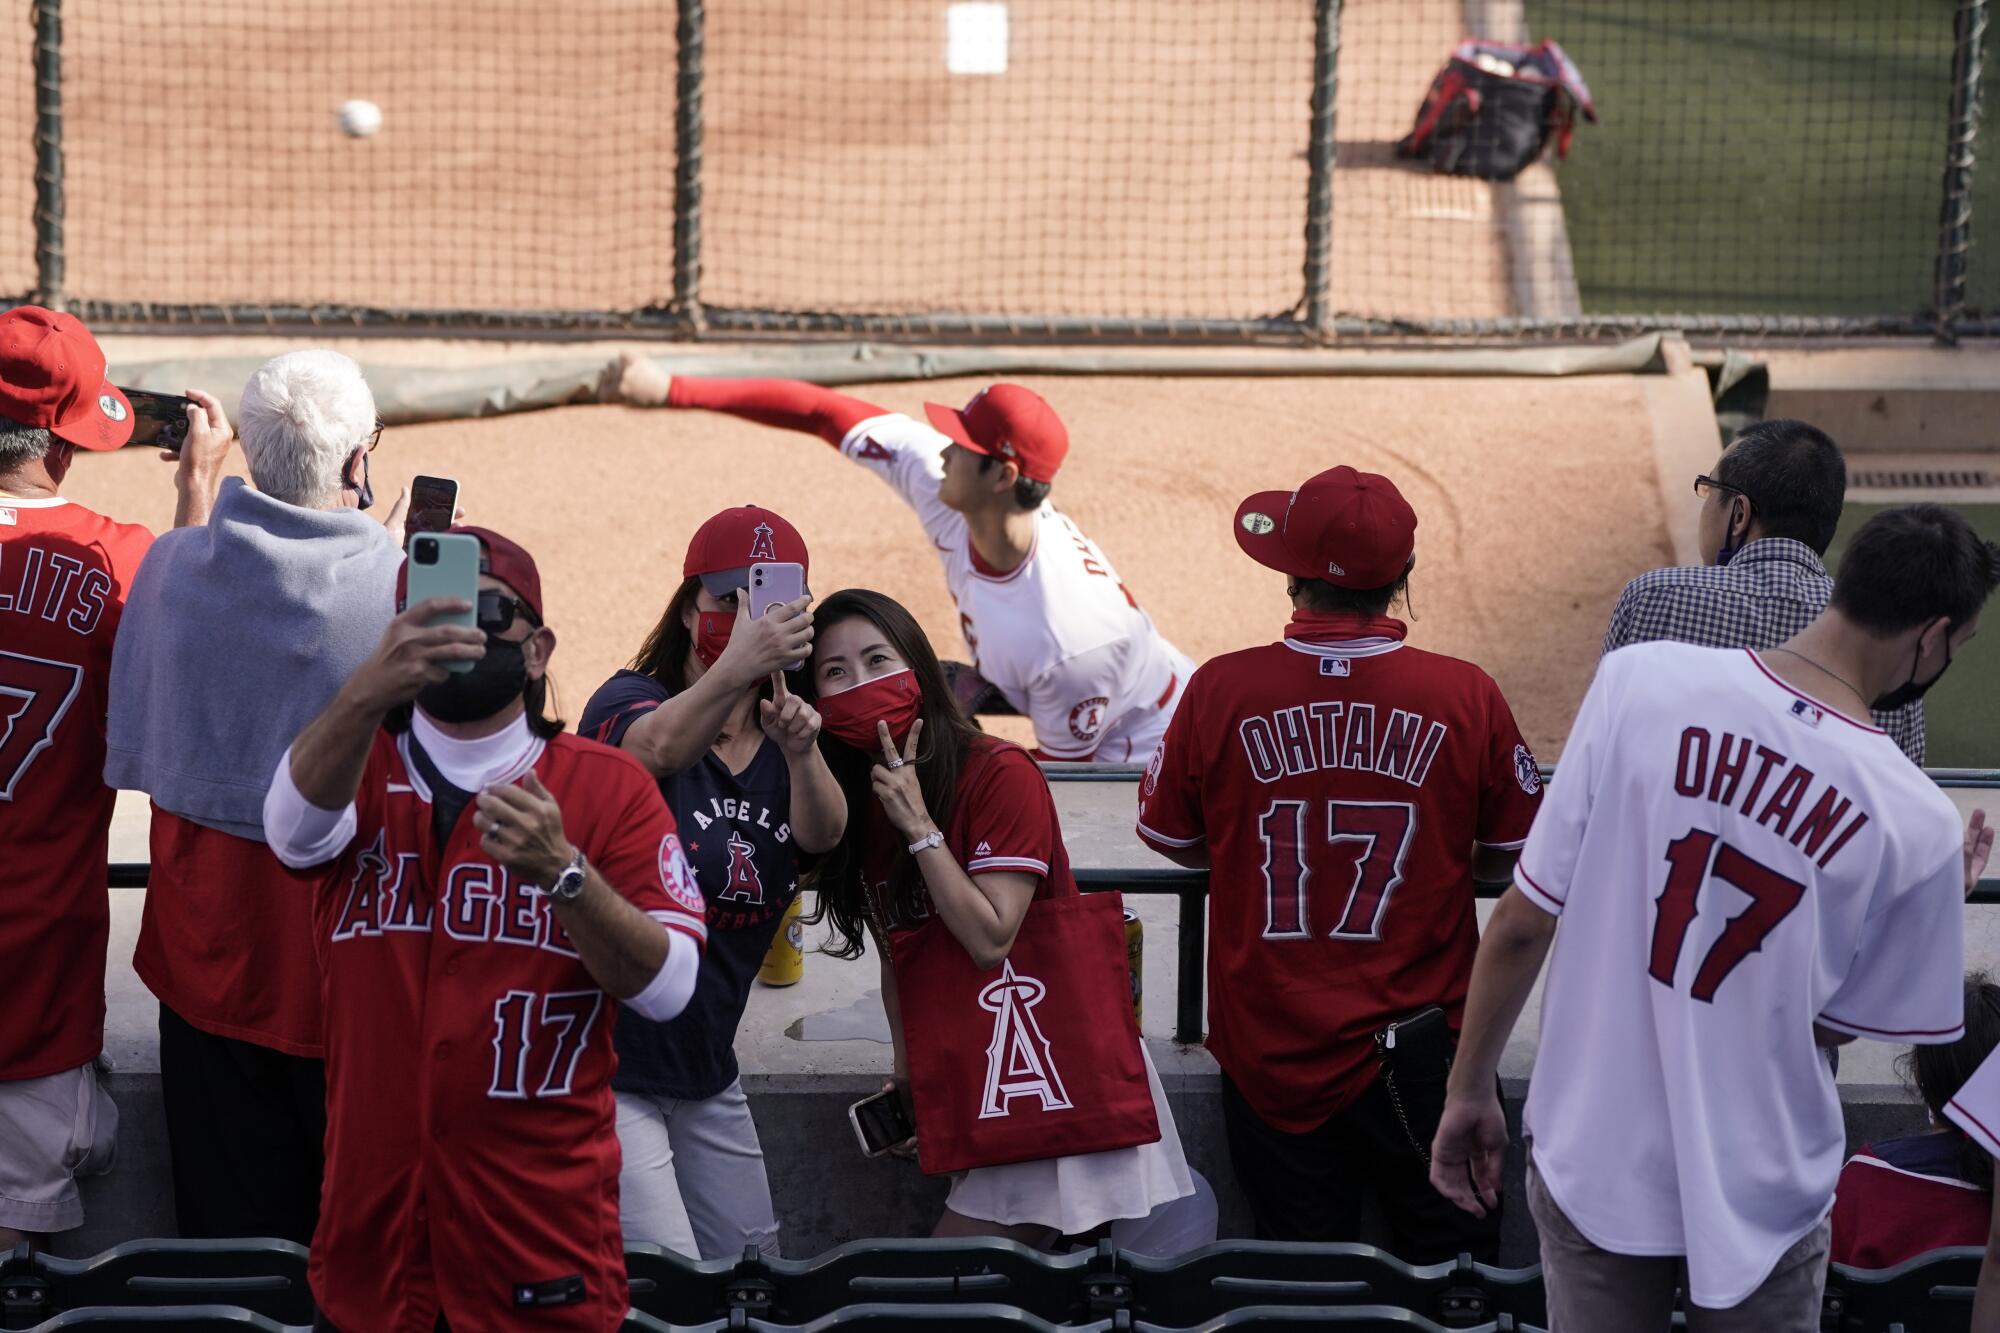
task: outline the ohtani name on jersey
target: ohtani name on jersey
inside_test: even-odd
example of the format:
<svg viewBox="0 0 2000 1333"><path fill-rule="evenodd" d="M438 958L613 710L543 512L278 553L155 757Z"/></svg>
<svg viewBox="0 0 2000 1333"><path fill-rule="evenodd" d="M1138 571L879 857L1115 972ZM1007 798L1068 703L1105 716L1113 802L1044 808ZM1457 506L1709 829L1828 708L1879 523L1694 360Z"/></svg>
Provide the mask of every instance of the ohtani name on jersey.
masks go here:
<svg viewBox="0 0 2000 1333"><path fill-rule="evenodd" d="M385 830L358 856L355 874L347 887L330 939L339 942L401 932L426 933L437 931L459 941L488 941L542 949L573 959L578 956L544 898L532 887L516 880L502 867L485 861L457 862L444 873L442 890L432 902L420 889L419 854L387 852Z"/></svg>
<svg viewBox="0 0 2000 1333"><path fill-rule="evenodd" d="M1688 726L1681 734L1674 785L1678 795L1733 807L1801 849L1824 869L1871 818L1829 782L1808 804L1816 780L1814 772L1761 742L1724 732L1717 744L1706 728Z"/></svg>
<svg viewBox="0 0 2000 1333"><path fill-rule="evenodd" d="M1244 718L1238 732L1254 777L1262 784L1308 772L1337 769L1378 773L1421 787L1449 729L1444 722L1428 721L1424 715L1395 707L1378 729L1376 705L1365 703L1322 701Z"/></svg>
<svg viewBox="0 0 2000 1333"><path fill-rule="evenodd" d="M776 841L782 844L789 841L790 833L789 825L781 819L773 825L773 812L767 807L753 804L746 799L710 797L708 811L697 809L691 811L690 816L700 830L704 832L719 820L736 821L772 832Z"/></svg>

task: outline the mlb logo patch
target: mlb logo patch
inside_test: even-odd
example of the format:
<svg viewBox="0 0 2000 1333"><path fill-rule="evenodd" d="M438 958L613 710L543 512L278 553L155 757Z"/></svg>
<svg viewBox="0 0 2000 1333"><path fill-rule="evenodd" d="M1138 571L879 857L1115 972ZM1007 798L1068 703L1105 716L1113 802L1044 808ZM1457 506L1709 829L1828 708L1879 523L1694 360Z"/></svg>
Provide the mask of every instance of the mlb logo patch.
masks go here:
<svg viewBox="0 0 2000 1333"><path fill-rule="evenodd" d="M1329 658L1320 658L1319 671L1322 676L1335 677L1351 677L1352 660L1344 658Z"/></svg>
<svg viewBox="0 0 2000 1333"><path fill-rule="evenodd" d="M1824 713L1822 709L1805 699L1797 699L1791 705L1790 712L1793 717L1812 727L1818 727L1823 719Z"/></svg>
<svg viewBox="0 0 2000 1333"><path fill-rule="evenodd" d="M13 526L18 525L18 513L14 508L0 507L0 525Z"/></svg>

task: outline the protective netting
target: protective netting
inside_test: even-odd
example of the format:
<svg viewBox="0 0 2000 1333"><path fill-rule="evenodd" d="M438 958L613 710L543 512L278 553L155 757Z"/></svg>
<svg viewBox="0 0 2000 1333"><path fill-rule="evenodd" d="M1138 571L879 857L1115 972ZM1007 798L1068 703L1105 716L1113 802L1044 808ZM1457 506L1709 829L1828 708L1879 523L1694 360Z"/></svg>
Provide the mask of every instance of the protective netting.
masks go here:
<svg viewBox="0 0 2000 1333"><path fill-rule="evenodd" d="M1981 262L2000 247L2000 188L1991 169L1962 172L1946 203L1956 59L1985 23L1987 0L1263 0L1175 4L1129 0L481 0L38 0L61 8L64 298L130 320L329 307L523 323L641 321L691 334L772 330L1149 335L1449 333L1653 326L1923 329L1938 313L2000 316L2000 261ZM1603 120L1508 181L1445 173L1396 154L1441 66L1466 36L1504 43L1560 42L1587 83ZM21 22L1 24L0 295L36 286L33 0L17 0ZM373 138L343 136L334 109L352 97L379 104L384 124ZM1970 201L1970 241L1941 234L1940 217ZM1940 252L1964 256L1964 292L1938 280ZM1314 140L1315 91L1334 106L1330 139ZM1316 84L1316 43L1323 30L1338 48ZM1314 196L1312 163L1332 159L1329 188ZM1475 154L1493 143L1478 119L1464 133ZM700 36L683 60L676 25Z"/></svg>
<svg viewBox="0 0 2000 1333"><path fill-rule="evenodd" d="M709 305L836 311L1243 317L1284 313L1300 302L1313 25L1312 0L1259 0L1163 5L1146 0L1011 0L1010 4L855 0L711 0L704 62L703 301Z"/></svg>
<svg viewBox="0 0 2000 1333"><path fill-rule="evenodd" d="M551 4L518 0L67 0L62 9L64 146L67 162L67 289L72 298L175 303L320 303L439 308L625 308L665 300L672 290L675 26L672 6L644 0ZM384 121L375 137L349 138L336 123L336 108L351 98L377 103Z"/></svg>

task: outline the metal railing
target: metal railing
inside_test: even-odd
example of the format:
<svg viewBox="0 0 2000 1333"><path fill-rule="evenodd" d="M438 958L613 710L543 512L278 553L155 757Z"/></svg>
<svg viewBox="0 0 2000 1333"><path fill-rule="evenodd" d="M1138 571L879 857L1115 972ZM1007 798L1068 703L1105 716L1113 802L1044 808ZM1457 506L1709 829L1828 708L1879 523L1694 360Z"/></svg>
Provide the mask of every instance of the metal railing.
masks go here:
<svg viewBox="0 0 2000 1333"><path fill-rule="evenodd" d="M1178 901L1174 1041L1185 1045L1199 1044L1204 1038L1208 871L1163 864L1141 866L1077 868L1073 873L1083 892L1117 892L1126 896L1174 896ZM1144 775L1143 767L1129 764L1043 764L1044 773L1051 782L1136 782ZM1927 775L1942 789L2000 790L2000 769L1925 769ZM108 882L113 889L145 888L151 871L148 862L112 863ZM1983 877L1966 902L1978 905L2000 905L2000 874ZM1484 899L1499 898L1507 884L1475 884L1475 896ZM1544 783L1552 782L1556 772L1553 766L1543 766Z"/></svg>

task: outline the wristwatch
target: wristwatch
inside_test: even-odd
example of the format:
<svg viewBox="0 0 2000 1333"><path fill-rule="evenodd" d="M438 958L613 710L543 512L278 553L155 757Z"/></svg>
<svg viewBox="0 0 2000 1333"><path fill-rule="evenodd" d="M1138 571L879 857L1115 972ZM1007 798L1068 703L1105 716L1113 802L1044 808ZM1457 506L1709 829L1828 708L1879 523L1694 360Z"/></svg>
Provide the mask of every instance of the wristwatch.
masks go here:
<svg viewBox="0 0 2000 1333"><path fill-rule="evenodd" d="M922 838L908 845L908 850L913 856L932 848L942 846L945 840L943 833L939 830L934 829Z"/></svg>
<svg viewBox="0 0 2000 1333"><path fill-rule="evenodd" d="M588 864L583 853L579 849L569 863L548 887L536 886L542 895L557 903L572 903L580 897L587 877Z"/></svg>

